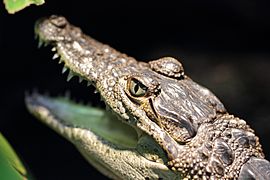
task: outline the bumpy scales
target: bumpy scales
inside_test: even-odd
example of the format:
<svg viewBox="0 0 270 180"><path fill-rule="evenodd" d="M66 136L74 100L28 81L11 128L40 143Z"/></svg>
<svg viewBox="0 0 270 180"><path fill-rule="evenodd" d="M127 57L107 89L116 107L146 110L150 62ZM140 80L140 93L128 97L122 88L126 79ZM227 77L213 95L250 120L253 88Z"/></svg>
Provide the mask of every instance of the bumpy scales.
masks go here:
<svg viewBox="0 0 270 180"><path fill-rule="evenodd" d="M138 61L113 49L107 45L102 44L82 33L80 29L68 23L64 17L53 16L36 22L35 31L41 43L52 44L56 53L55 58L60 57L65 64L63 71L70 70L70 77L77 75L95 86L106 104L119 119L138 131L140 136L146 135L151 136L154 140L166 153L168 161L164 163L182 177L188 179L244 179L248 178L265 179L270 178L270 163L265 160L259 140L252 129L247 125L245 121L229 114L217 97L208 90L190 79L184 72L182 64L177 60L171 57L166 57L146 63ZM36 98L27 101L30 105Z"/></svg>

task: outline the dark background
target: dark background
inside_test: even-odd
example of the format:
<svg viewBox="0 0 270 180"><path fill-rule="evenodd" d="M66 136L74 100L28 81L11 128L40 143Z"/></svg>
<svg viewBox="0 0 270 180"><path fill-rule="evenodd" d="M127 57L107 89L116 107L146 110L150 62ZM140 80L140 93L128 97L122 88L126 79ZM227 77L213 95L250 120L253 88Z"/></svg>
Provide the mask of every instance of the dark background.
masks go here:
<svg viewBox="0 0 270 180"><path fill-rule="evenodd" d="M89 177L106 179L86 162L71 144L35 119L27 111L24 104L24 92L37 87L41 92L49 91L53 95L62 94L69 88L73 97L99 105L99 100L93 94L93 89L77 83L76 78L66 83L66 75L61 75L61 66L50 60L53 55L48 48L37 49L37 43L34 39L33 27L36 20L41 17L53 14L64 15L69 21L83 29L83 31L102 42L106 43L123 52L140 60L146 61L164 56L172 56L181 60L184 65L186 73L196 81L212 90L223 102L228 111L246 120L259 136L268 160L270 159L270 146L269 142L270 134L270 95L270 77L269 73L270 65L270 20L269 1L240 0L236 1L228 0L223 2L206 0L202 1L191 1L174 4L164 1L160 5L156 2L152 4L130 2L120 3L116 2L72 1L57 0L57 1L46 1L45 5L37 7L33 5L14 15L9 15L4 9L4 5L0 4L0 77L1 81L0 96L0 130L10 142L31 170L36 179L89 179Z"/></svg>

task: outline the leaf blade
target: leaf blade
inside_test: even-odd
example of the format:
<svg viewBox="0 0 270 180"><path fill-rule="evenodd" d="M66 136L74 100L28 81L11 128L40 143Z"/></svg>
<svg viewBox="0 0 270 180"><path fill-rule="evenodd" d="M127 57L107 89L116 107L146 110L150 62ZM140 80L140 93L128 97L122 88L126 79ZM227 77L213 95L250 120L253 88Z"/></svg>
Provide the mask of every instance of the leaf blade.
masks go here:
<svg viewBox="0 0 270 180"><path fill-rule="evenodd" d="M46 2L43 0L4 0L5 7L8 12L8 13L13 14L31 5L31 4L40 5Z"/></svg>

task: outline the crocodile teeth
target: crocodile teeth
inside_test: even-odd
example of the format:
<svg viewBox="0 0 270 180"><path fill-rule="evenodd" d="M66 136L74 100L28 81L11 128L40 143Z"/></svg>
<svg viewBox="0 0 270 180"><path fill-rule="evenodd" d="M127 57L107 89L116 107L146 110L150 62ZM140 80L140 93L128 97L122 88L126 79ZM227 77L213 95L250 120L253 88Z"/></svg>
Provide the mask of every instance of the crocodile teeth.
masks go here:
<svg viewBox="0 0 270 180"><path fill-rule="evenodd" d="M38 44L38 48L41 48L42 44L43 46L43 41L41 40L39 40Z"/></svg>
<svg viewBox="0 0 270 180"><path fill-rule="evenodd" d="M73 72L71 71L69 71L69 73L67 77L67 81L70 81L74 76Z"/></svg>
<svg viewBox="0 0 270 180"><path fill-rule="evenodd" d="M69 69L65 66L63 66L62 73L63 74Z"/></svg>
<svg viewBox="0 0 270 180"><path fill-rule="evenodd" d="M56 47L54 47L50 50L52 51L53 51L53 52L57 50Z"/></svg>
<svg viewBox="0 0 270 180"><path fill-rule="evenodd" d="M91 85L91 82L88 81L87 83L87 87Z"/></svg>
<svg viewBox="0 0 270 180"><path fill-rule="evenodd" d="M83 80L83 78L79 76L79 82L80 84Z"/></svg>
<svg viewBox="0 0 270 180"><path fill-rule="evenodd" d="M60 56L56 53L55 53L52 58L52 59L56 59Z"/></svg>
<svg viewBox="0 0 270 180"><path fill-rule="evenodd" d="M61 56L60 59L58 63L60 64L65 61L63 59Z"/></svg>

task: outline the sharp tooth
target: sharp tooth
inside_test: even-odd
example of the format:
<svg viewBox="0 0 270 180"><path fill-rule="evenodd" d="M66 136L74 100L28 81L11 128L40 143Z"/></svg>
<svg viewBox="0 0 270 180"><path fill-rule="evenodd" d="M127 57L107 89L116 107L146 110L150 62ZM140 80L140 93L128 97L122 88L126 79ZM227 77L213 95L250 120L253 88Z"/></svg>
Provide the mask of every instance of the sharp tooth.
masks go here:
<svg viewBox="0 0 270 180"><path fill-rule="evenodd" d="M52 58L53 59L57 59L59 56L56 52Z"/></svg>
<svg viewBox="0 0 270 180"><path fill-rule="evenodd" d="M69 69L65 66L63 66L62 73L63 74Z"/></svg>
<svg viewBox="0 0 270 180"><path fill-rule="evenodd" d="M54 47L50 50L52 51L56 51L57 50L56 47Z"/></svg>
<svg viewBox="0 0 270 180"><path fill-rule="evenodd" d="M87 86L90 86L91 84L92 83L88 81L87 84Z"/></svg>
<svg viewBox="0 0 270 180"><path fill-rule="evenodd" d="M41 47L43 44L42 40L39 40L38 44L38 48L42 48Z"/></svg>
<svg viewBox="0 0 270 180"><path fill-rule="evenodd" d="M83 80L83 78L79 76L79 82L80 84Z"/></svg>
<svg viewBox="0 0 270 180"><path fill-rule="evenodd" d="M59 64L60 64L65 61L62 59L64 58L60 57Z"/></svg>
<svg viewBox="0 0 270 180"><path fill-rule="evenodd" d="M96 94L99 92L96 90L93 92Z"/></svg>
<svg viewBox="0 0 270 180"><path fill-rule="evenodd" d="M69 73L67 77L67 81L70 81L73 76L74 78L74 75L72 71L69 71Z"/></svg>

